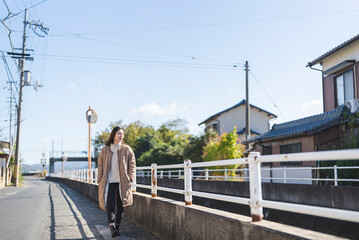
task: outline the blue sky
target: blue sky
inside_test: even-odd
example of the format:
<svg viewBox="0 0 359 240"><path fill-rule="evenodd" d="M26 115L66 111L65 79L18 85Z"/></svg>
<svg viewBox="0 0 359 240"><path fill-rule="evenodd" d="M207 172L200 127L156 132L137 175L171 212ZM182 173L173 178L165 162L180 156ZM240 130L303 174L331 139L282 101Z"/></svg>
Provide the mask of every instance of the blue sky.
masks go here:
<svg viewBox="0 0 359 240"><path fill-rule="evenodd" d="M21 157L26 164L39 163L43 150L48 157L54 140L55 151L83 151L87 149L88 140L88 126L84 114L90 105L98 113L98 121L93 127L93 134L106 128L111 121L123 120L125 124L138 120L156 127L169 120L179 117L188 120L188 127L194 134L203 130L196 125L211 115L234 105L245 98L245 73L240 66L247 60L250 66L250 102L278 116L272 123L279 123L296 119L322 112L322 98L321 73L305 67L307 63L357 34L359 18L359 5L357 1L306 1L287 1L283 0L269 1L121 1L49 0L45 1L27 0L7 0L7 4L13 14L38 3L43 2L29 10L29 20L40 21L51 30L46 38L37 37L30 28L27 48L33 48L35 61L26 63L26 69L32 71L33 81L38 81L44 86L36 93L32 87L24 87L21 141ZM9 112L7 75L2 61L0 68L0 126L4 140L8 140ZM22 47L23 12L11 19L11 39L16 47ZM5 27L0 24L0 51L11 51ZM7 12L4 4L0 2L0 19L6 18ZM13 73L17 77L14 61L7 58Z"/></svg>

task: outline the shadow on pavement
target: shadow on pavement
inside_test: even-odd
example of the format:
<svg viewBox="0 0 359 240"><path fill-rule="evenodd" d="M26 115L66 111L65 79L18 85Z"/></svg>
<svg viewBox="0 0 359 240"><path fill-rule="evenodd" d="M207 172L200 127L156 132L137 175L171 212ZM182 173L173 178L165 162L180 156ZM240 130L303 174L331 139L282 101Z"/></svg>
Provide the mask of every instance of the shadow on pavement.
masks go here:
<svg viewBox="0 0 359 240"><path fill-rule="evenodd" d="M98 228L105 229L107 228L107 220L106 213L99 208L97 202L76 190L71 188L64 183L58 182L48 181L50 186L49 187L49 195L51 206L51 239L56 239L55 224L54 208L54 204L52 198L51 191L54 191L54 185L58 189L68 206L73 216L76 221L77 225L83 239L88 239L85 230L81 221L82 217L84 219L91 232L95 237L97 239L104 239L104 236L99 232ZM160 239L149 232L139 227L126 219L123 219L120 226L121 237L118 239L134 239L132 240L141 239L151 239L155 240Z"/></svg>

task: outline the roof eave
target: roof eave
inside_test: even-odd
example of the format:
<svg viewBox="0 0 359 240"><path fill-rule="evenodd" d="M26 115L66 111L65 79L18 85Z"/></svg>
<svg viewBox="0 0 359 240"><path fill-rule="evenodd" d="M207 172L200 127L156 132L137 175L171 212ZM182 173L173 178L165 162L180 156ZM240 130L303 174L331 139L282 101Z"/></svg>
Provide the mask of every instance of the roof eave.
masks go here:
<svg viewBox="0 0 359 240"><path fill-rule="evenodd" d="M359 40L359 34L341 44L337 46L331 50L327 52L319 57L308 63L306 67L311 67L317 64L322 62L324 59L340 50L346 47L352 43L358 40Z"/></svg>

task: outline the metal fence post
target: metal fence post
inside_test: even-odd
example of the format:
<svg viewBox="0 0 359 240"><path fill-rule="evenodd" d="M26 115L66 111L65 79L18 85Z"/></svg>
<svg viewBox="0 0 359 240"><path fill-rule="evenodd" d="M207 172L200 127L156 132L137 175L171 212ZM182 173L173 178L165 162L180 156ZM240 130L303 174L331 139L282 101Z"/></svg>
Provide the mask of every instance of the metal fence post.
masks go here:
<svg viewBox="0 0 359 240"><path fill-rule="evenodd" d="M261 173L260 162L257 161L257 157L260 155L259 152L250 152L248 158L249 167L250 187L250 203L252 222L261 221L263 217L263 208L259 205L259 201L263 200L262 199L261 178Z"/></svg>
<svg viewBox="0 0 359 240"><path fill-rule="evenodd" d="M283 170L283 177L284 183L287 183L287 179L285 178L287 178L287 174L286 167L284 167Z"/></svg>
<svg viewBox="0 0 359 240"><path fill-rule="evenodd" d="M157 197L157 164L151 164L151 193L152 197Z"/></svg>
<svg viewBox="0 0 359 240"><path fill-rule="evenodd" d="M162 180L163 176L163 170L161 170L160 173L160 177Z"/></svg>
<svg viewBox="0 0 359 240"><path fill-rule="evenodd" d="M185 160L184 163L184 187L185 193L184 191L185 197L185 205L192 205L192 193L191 195L192 189L192 176L191 165L191 161L189 160Z"/></svg>
<svg viewBox="0 0 359 240"><path fill-rule="evenodd" d="M334 169L333 167L334 173L334 185L337 186L338 184L337 168L337 165L334 165Z"/></svg>
<svg viewBox="0 0 359 240"><path fill-rule="evenodd" d="M132 192L136 192L136 183L137 173L137 169L132 183Z"/></svg>
<svg viewBox="0 0 359 240"><path fill-rule="evenodd" d="M205 169L205 180L208 180L209 173L208 169Z"/></svg>
<svg viewBox="0 0 359 240"><path fill-rule="evenodd" d="M95 182L97 185L98 177L98 168L96 168L95 171Z"/></svg>
<svg viewBox="0 0 359 240"><path fill-rule="evenodd" d="M179 169L178 173L178 177L180 180L181 176L181 169Z"/></svg>

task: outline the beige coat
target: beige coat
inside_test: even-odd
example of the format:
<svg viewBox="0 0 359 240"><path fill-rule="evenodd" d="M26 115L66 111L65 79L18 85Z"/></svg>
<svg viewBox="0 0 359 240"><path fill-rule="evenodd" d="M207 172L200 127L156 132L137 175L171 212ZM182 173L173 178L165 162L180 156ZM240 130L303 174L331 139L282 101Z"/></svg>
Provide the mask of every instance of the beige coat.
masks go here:
<svg viewBox="0 0 359 240"><path fill-rule="evenodd" d="M123 207L127 206L132 205L133 199L131 187L131 179L133 180L135 178L136 170L136 163L135 156L131 148L128 145L124 144L121 148L117 150L119 171L120 172L121 190L122 201ZM105 146L101 151L98 158L98 182L99 186L98 189L99 205L102 210L105 210L106 198L108 186L108 178L112 156L112 152L109 146Z"/></svg>

